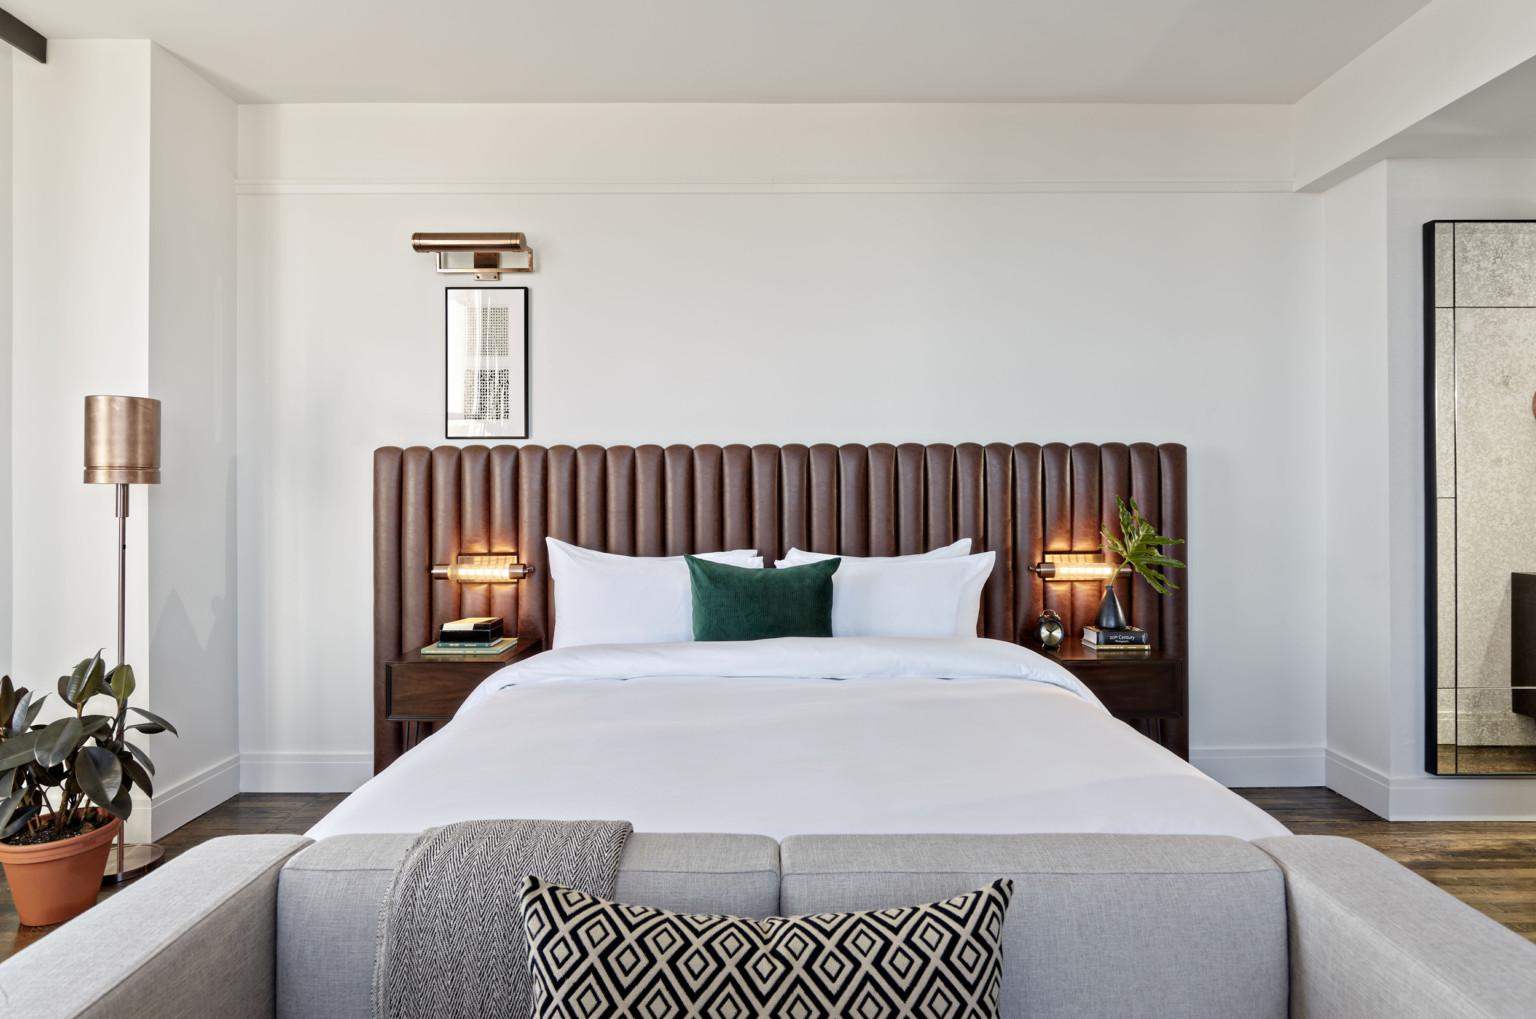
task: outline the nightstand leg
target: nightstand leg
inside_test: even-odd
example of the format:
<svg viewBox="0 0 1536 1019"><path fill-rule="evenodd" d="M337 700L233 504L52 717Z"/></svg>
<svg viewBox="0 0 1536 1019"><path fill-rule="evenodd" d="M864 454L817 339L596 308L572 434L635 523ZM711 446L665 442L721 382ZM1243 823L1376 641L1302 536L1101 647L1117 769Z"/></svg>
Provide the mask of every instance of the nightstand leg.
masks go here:
<svg viewBox="0 0 1536 1019"><path fill-rule="evenodd" d="M1161 744L1185 760L1189 760L1189 745L1187 720L1183 718L1172 718L1161 721Z"/></svg>

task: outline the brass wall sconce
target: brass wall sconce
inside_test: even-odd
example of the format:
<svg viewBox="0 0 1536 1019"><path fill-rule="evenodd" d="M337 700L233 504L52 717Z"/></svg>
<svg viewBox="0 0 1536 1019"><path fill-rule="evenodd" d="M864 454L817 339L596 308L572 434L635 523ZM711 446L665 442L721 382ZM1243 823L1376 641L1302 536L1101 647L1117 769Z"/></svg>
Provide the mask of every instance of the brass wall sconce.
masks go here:
<svg viewBox="0 0 1536 1019"><path fill-rule="evenodd" d="M1105 562L1103 554L1085 553L1044 553L1044 561L1028 568L1043 580L1062 582L1076 581L1099 582L1108 580L1119 572L1123 564L1112 564Z"/></svg>
<svg viewBox="0 0 1536 1019"><path fill-rule="evenodd" d="M449 580L461 583L511 583L528 578L535 571L531 564L518 563L516 555L459 555L454 564L434 565L431 570L432 579Z"/></svg>
<svg viewBox="0 0 1536 1019"><path fill-rule="evenodd" d="M534 270L533 254L522 232L459 233L433 232L417 232L412 235L412 247L416 252L437 254L437 272L443 274L473 274L475 280L489 281L499 280L502 272L529 273ZM508 253L522 256L521 262L510 265L503 264L503 256Z"/></svg>

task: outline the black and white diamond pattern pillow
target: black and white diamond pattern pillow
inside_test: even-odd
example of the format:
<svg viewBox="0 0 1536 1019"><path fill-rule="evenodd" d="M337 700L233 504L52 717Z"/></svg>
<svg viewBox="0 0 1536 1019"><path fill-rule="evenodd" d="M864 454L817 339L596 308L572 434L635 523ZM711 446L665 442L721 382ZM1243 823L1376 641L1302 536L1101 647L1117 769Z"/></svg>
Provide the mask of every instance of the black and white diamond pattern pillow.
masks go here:
<svg viewBox="0 0 1536 1019"><path fill-rule="evenodd" d="M926 905L861 912L753 920L728 916L692 915L616 903L529 876L521 898L534 986L535 1019L591 1019L626 1016L648 1019L747 1019L751 1017L858 1017L862 1019L992 1019L996 1017L1001 975L1001 932L1014 883L1003 878L980 890Z"/></svg>

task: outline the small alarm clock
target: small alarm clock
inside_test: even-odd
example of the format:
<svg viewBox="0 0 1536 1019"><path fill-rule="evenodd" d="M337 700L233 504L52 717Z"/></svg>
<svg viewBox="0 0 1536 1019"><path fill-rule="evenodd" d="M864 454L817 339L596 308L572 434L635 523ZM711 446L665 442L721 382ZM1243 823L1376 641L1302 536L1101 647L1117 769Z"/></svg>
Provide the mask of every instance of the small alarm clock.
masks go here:
<svg viewBox="0 0 1536 1019"><path fill-rule="evenodd" d="M1063 621L1055 610L1047 609L1039 617L1037 627L1037 634L1040 641L1046 648L1051 649L1058 647L1065 640L1066 633Z"/></svg>

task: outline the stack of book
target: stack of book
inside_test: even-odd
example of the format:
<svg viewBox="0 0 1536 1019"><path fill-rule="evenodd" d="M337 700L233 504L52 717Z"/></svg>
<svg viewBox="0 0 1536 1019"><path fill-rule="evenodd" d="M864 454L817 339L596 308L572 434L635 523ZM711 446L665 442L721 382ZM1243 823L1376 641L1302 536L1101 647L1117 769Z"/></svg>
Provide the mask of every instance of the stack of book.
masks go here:
<svg viewBox="0 0 1536 1019"><path fill-rule="evenodd" d="M1147 650L1150 646L1149 634L1144 629L1129 627L1119 630L1107 630L1092 626L1084 627L1082 641L1084 646L1099 650Z"/></svg>
<svg viewBox="0 0 1536 1019"><path fill-rule="evenodd" d="M516 644L517 638L504 637L503 620L499 617L471 617L442 624L438 641L421 649L422 655L500 655Z"/></svg>

